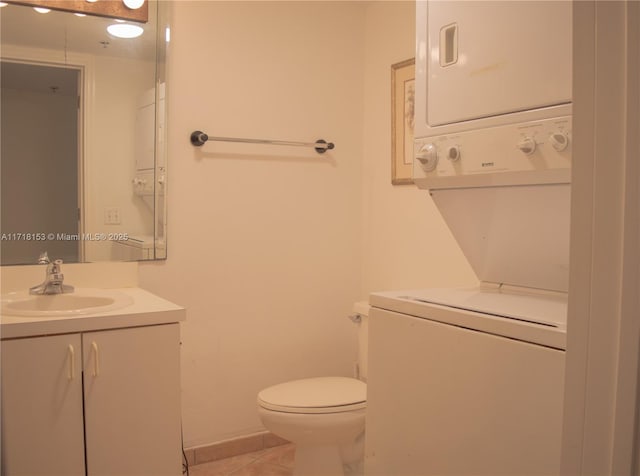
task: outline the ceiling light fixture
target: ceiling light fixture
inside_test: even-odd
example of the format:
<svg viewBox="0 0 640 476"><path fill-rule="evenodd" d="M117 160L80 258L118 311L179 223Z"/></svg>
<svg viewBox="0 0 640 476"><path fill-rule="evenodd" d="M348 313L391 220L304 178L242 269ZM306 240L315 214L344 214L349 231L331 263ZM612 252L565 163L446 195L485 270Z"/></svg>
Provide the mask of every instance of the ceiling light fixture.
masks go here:
<svg viewBox="0 0 640 476"><path fill-rule="evenodd" d="M5 7L9 4L5 2L0 2L0 8Z"/></svg>
<svg viewBox="0 0 640 476"><path fill-rule="evenodd" d="M137 25L127 24L112 24L107 27L108 33L115 37L128 39L133 38L139 37L144 32L143 28Z"/></svg>
<svg viewBox="0 0 640 476"><path fill-rule="evenodd" d="M45 14L50 12L51 10L46 8L40 7L34 7L34 10L38 12L39 13Z"/></svg>
<svg viewBox="0 0 640 476"><path fill-rule="evenodd" d="M144 0L122 0L123 2L128 8L133 10L138 9L144 4Z"/></svg>

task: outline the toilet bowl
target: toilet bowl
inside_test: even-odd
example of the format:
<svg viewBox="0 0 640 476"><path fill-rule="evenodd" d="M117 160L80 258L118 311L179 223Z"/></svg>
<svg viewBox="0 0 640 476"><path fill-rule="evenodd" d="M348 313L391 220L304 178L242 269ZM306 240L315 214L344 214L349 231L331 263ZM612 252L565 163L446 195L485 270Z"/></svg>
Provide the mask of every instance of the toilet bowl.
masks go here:
<svg viewBox="0 0 640 476"><path fill-rule="evenodd" d="M259 415L266 429L296 445L294 476L341 476L347 474L356 474L361 471L364 451L364 439L366 400L366 383L359 379L346 377L317 377L286 382L269 387L258 393ZM363 321L368 317L368 304L357 303L354 307L358 318L353 320L359 324L359 335L367 331ZM360 378L366 378L366 357L361 350L358 363ZM366 340L359 336L361 341Z"/></svg>

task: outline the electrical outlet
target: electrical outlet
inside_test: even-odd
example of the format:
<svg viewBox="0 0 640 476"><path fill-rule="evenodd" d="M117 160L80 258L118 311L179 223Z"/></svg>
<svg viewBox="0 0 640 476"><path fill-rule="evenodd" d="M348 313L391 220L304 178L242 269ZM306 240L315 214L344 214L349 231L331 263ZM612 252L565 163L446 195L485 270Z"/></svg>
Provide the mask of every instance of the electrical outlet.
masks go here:
<svg viewBox="0 0 640 476"><path fill-rule="evenodd" d="M116 207L106 207L104 210L104 224L116 225L121 224L120 210Z"/></svg>

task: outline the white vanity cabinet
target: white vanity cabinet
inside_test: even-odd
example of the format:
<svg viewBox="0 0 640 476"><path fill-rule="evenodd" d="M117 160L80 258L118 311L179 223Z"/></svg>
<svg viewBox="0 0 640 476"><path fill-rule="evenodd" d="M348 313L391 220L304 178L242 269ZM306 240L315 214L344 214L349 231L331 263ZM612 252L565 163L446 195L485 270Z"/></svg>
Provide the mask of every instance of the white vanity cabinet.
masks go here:
<svg viewBox="0 0 640 476"><path fill-rule="evenodd" d="M179 323L168 324L6 340L1 343L2 376L2 474L7 476L18 475L132 475L181 475L180 393L179 364Z"/></svg>

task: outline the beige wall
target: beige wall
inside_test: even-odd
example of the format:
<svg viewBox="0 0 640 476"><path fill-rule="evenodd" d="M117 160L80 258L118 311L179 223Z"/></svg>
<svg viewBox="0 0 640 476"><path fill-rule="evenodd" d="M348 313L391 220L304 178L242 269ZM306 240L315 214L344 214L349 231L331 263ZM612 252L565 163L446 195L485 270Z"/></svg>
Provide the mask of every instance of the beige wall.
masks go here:
<svg viewBox="0 0 640 476"><path fill-rule="evenodd" d="M346 317L354 300L360 298L362 133L362 93L365 5L357 2L180 2L174 2L169 70L168 108L169 112L168 261L141 265L141 286L187 307L187 320L182 327L183 420L186 446L200 445L261 430L255 396L260 389L285 380L327 374L350 375L355 357L355 327ZM331 155L320 156L310 149L211 142L198 150L189 144L189 134L196 129L220 136L312 141L321 137L337 144Z"/></svg>
<svg viewBox="0 0 640 476"><path fill-rule="evenodd" d="M363 196L364 227L362 289L365 296L370 292L394 289L465 285L476 285L476 278L454 240L427 192L412 185L391 185L391 99L391 65L415 56L415 2L390 1L386 2L371 2L366 11L366 38L364 87Z"/></svg>
<svg viewBox="0 0 640 476"><path fill-rule="evenodd" d="M262 430L256 411L256 393L263 387L289 379L323 375L351 375L356 352L356 330L346 317L354 301L364 299L371 290L468 282L474 280L426 193L409 186L390 186L390 64L413 56L413 2L174 2L172 37L169 64L169 212L168 261L140 264L140 285L188 308L187 320L182 327L183 418L186 447L201 445ZM212 135L312 141L320 137L335 142L337 148L326 158L304 149L213 143L196 150L188 142L189 133L198 128Z"/></svg>

